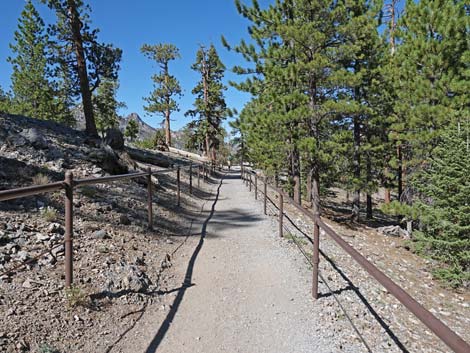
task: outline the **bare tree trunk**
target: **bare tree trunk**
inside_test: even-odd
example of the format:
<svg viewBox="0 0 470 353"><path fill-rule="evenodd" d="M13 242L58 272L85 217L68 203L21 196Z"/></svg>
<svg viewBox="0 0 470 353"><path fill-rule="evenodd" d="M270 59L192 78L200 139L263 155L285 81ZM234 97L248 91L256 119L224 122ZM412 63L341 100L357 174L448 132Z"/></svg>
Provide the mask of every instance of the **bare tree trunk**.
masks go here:
<svg viewBox="0 0 470 353"><path fill-rule="evenodd" d="M79 79L80 89L82 98L82 102L86 125L86 133L92 137L99 137L96 126L93 111L92 98L90 89L86 62L83 45L83 41L81 31L82 24L79 17L76 4L74 0L67 0L68 12L70 24L72 32L72 39L74 44L75 54L77 62L77 71Z"/></svg>

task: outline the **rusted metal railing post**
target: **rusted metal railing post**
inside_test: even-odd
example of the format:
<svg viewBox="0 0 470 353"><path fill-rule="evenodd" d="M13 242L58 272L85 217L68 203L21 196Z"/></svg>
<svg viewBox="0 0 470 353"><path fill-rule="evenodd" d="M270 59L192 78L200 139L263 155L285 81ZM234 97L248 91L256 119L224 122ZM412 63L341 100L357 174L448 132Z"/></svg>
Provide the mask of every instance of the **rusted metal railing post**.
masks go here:
<svg viewBox="0 0 470 353"><path fill-rule="evenodd" d="M67 171L65 175L65 234L64 238L65 242L65 285L68 289L72 285L73 281L73 172Z"/></svg>
<svg viewBox="0 0 470 353"><path fill-rule="evenodd" d="M279 236L282 237L283 237L283 205L284 201L283 199L283 195L280 191L279 194Z"/></svg>
<svg viewBox="0 0 470 353"><path fill-rule="evenodd" d="M314 227L313 251L313 256L312 260L313 264L313 268L312 289L312 295L314 299L318 299L318 277L319 255L319 240L320 230L319 225L317 221L317 217L319 217L319 213L315 214Z"/></svg>
<svg viewBox="0 0 470 353"><path fill-rule="evenodd" d="M147 178L148 188L148 228L149 230L153 230L153 197L152 178L152 172L150 167L148 167L147 170L148 174Z"/></svg>
<svg viewBox="0 0 470 353"><path fill-rule="evenodd" d="M193 193L192 182L192 162L190 163L189 174L189 191L191 195Z"/></svg>
<svg viewBox="0 0 470 353"><path fill-rule="evenodd" d="M264 191L263 189L264 193L264 214L267 215L267 176L265 176L264 179Z"/></svg>
<svg viewBox="0 0 470 353"><path fill-rule="evenodd" d="M258 197L257 192L258 189L257 184L257 176L256 172L254 176L255 182L254 186L255 188L255 199L256 201Z"/></svg>
<svg viewBox="0 0 470 353"><path fill-rule="evenodd" d="M180 207L180 192L181 188L180 183L180 166L177 166L177 206Z"/></svg>

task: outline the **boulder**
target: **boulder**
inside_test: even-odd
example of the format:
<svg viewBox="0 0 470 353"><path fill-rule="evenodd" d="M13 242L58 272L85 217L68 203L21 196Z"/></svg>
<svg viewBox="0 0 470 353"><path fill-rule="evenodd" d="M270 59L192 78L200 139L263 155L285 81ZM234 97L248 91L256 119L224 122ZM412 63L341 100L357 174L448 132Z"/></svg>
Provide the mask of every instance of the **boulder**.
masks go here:
<svg viewBox="0 0 470 353"><path fill-rule="evenodd" d="M386 226L377 228L377 231L381 234L387 236L399 237L408 238L410 237L408 232L397 225L393 226Z"/></svg>
<svg viewBox="0 0 470 353"><path fill-rule="evenodd" d="M24 129L20 134L20 136L26 140L28 144L32 145L34 148L39 149L47 149L48 145L47 141L44 136L38 129L34 128Z"/></svg>
<svg viewBox="0 0 470 353"><path fill-rule="evenodd" d="M97 163L101 169L110 174L116 175L117 174L124 174L128 172L128 168L125 164L121 162L119 157L110 146L104 145L100 149L96 149L92 150L88 153L88 159L93 162Z"/></svg>
<svg viewBox="0 0 470 353"><path fill-rule="evenodd" d="M110 146L112 149L119 150L123 150L124 148L124 137L122 133L119 129L108 129L106 132L105 136L104 141L105 144Z"/></svg>
<svg viewBox="0 0 470 353"><path fill-rule="evenodd" d="M121 262L114 265L111 270L107 277L109 279L106 290L109 291L120 291L122 290L134 292L144 292L147 290L151 283L147 275L136 266L134 265L130 265L125 262Z"/></svg>

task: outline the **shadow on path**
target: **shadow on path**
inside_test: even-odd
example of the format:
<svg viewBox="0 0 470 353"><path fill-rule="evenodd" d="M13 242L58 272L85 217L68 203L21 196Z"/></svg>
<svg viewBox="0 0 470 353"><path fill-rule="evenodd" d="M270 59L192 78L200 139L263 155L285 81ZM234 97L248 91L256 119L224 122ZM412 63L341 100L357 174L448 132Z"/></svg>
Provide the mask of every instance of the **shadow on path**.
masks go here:
<svg viewBox="0 0 470 353"><path fill-rule="evenodd" d="M220 191L224 177L222 176L220 180L216 195L210 211L209 215L203 223L199 242L190 259L186 272L184 281L172 305L170 310L155 336L144 353L155 353L160 345L172 322L183 299L186 289L192 286L192 276L195 262L199 253L202 248L206 234L207 226L214 214L216 203L218 202Z"/></svg>

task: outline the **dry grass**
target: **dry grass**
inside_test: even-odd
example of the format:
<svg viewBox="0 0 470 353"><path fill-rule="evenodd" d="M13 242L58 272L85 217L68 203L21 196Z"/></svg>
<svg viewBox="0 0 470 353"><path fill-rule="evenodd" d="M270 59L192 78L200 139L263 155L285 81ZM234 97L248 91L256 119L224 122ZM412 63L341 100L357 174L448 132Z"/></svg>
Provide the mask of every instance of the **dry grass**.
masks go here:
<svg viewBox="0 0 470 353"><path fill-rule="evenodd" d="M58 215L57 210L52 207L49 207L49 206L41 210L41 214L45 221L52 222L57 220L58 219Z"/></svg>
<svg viewBox="0 0 470 353"><path fill-rule="evenodd" d="M50 180L48 176L41 173L38 173L38 174L32 177L32 181L33 185L44 185L50 183Z"/></svg>

